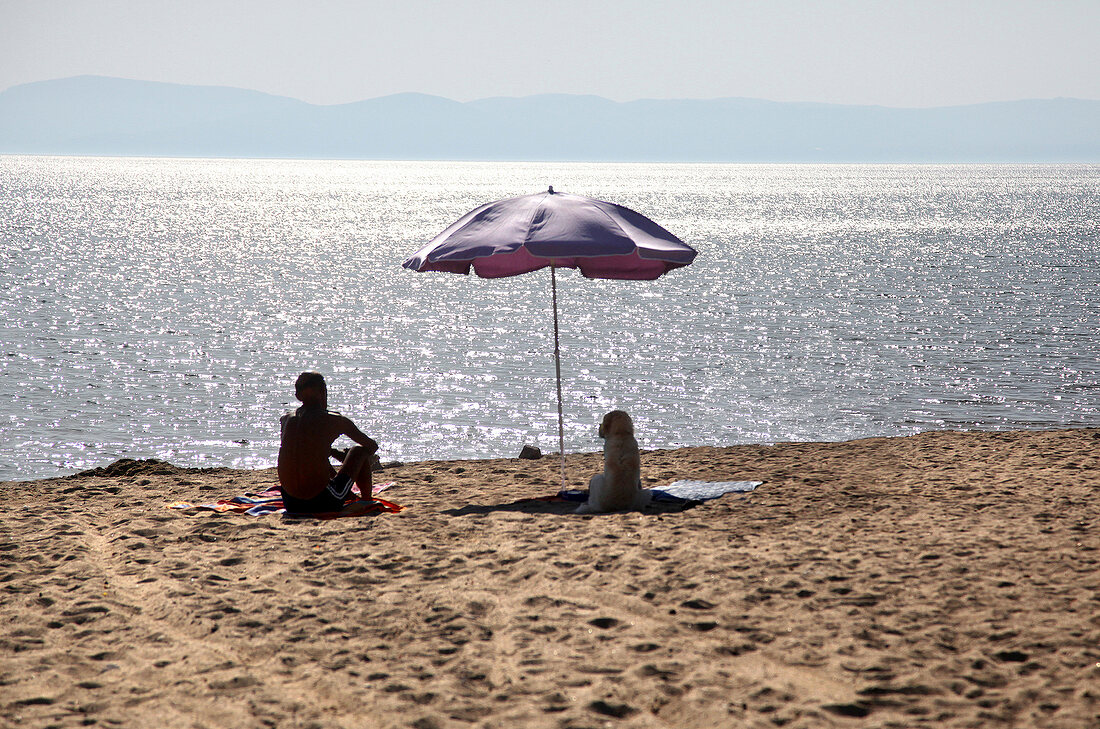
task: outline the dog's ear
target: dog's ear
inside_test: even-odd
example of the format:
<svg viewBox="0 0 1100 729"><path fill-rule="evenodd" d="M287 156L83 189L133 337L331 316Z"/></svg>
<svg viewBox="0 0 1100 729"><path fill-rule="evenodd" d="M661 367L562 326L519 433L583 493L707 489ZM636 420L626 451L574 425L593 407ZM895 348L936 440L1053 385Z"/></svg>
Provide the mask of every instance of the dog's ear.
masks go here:
<svg viewBox="0 0 1100 729"><path fill-rule="evenodd" d="M599 426L598 431L598 437L605 438L611 415L610 413L604 415Z"/></svg>

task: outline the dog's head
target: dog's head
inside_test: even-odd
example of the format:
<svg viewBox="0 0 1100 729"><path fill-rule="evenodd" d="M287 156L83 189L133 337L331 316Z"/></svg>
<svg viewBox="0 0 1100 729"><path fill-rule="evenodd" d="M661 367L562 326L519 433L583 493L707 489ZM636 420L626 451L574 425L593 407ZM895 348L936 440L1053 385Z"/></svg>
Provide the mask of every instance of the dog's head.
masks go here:
<svg viewBox="0 0 1100 729"><path fill-rule="evenodd" d="M599 428L599 437L604 438L614 435L634 435L634 429L632 421L629 415L625 411L619 410L609 412L605 415Z"/></svg>

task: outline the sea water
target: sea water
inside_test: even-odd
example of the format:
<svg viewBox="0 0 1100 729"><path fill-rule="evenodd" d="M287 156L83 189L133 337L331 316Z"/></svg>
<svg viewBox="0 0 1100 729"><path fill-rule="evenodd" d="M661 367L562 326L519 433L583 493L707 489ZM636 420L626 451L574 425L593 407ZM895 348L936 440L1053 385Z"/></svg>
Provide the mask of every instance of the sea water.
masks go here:
<svg viewBox="0 0 1100 729"><path fill-rule="evenodd" d="M497 280L404 270L401 262L467 210L494 199L554 189L612 200L650 216L699 250L695 263L652 282L589 280L570 270L558 275L566 451L597 451L597 424L603 412L620 407L632 413L643 448L793 441L832 441L943 429L1047 428L1100 425L1100 165L702 165L279 161L0 157L0 480L68 474L123 458L160 458L185 466L269 467L275 462L279 415L294 406L292 384L299 371L320 369L329 379L331 404L380 442L383 461L515 456L525 443L558 450L550 271Z"/></svg>

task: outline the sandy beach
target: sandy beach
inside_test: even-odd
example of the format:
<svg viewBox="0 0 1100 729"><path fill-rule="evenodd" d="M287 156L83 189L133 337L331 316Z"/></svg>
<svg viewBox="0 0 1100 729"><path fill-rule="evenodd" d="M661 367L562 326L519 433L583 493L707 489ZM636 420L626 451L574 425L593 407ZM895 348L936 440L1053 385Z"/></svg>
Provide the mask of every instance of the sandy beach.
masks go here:
<svg viewBox="0 0 1100 729"><path fill-rule="evenodd" d="M558 462L555 458L412 463L385 469L376 479L396 483L384 496L406 508L400 513L326 521L169 510L171 501L207 502L275 485L275 471L193 470L155 462L123 462L67 478L1 484L4 501L0 529L0 727L555 727L1067 727L1100 727L1100 429L993 433L940 432L842 443L690 448L643 452L643 480L653 488L680 479L764 481L754 493L647 512L577 517L572 503L532 500L558 492ZM598 453L569 456L570 485L578 487L601 467Z"/></svg>

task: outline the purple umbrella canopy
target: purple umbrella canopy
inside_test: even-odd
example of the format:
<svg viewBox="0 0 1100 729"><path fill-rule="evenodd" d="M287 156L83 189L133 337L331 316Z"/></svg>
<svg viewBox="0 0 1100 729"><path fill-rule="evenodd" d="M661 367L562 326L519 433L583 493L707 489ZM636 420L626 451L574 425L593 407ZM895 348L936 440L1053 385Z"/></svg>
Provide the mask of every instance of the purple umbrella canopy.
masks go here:
<svg viewBox="0 0 1100 729"><path fill-rule="evenodd" d="M551 188L546 192L506 199L482 205L463 216L403 263L404 267L419 271L442 271L466 274L472 269L479 277L494 278L523 274L549 266L557 268L577 268L587 278L652 280L675 268L691 264L697 252L661 226L637 212L612 203L572 194L555 192Z"/></svg>
<svg viewBox="0 0 1100 729"><path fill-rule="evenodd" d="M497 278L523 274L550 266L554 308L554 350L557 381L559 439L563 490L565 486L564 436L556 282L556 268L576 268L587 278L653 280L671 270L691 264L698 253L664 228L633 210L608 202L561 192L549 191L487 203L467 213L404 262L403 267L417 271L438 271L467 274L472 270L482 278Z"/></svg>

